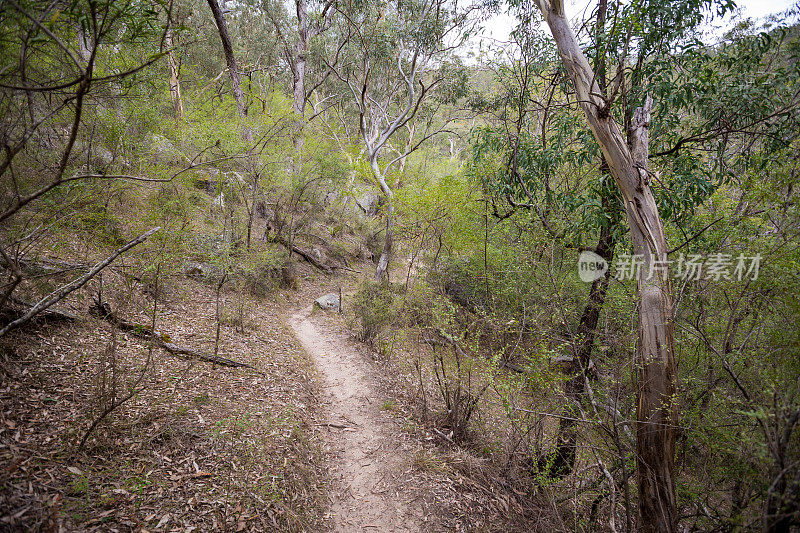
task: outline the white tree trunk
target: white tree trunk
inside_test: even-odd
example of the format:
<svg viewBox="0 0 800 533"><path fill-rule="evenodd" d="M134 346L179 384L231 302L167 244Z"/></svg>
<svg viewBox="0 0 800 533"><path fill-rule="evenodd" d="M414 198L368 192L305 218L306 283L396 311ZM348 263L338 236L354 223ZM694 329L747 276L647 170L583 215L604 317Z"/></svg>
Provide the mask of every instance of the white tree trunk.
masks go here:
<svg viewBox="0 0 800 533"><path fill-rule="evenodd" d="M393 192L386 182L384 177L379 168L377 161L377 153L370 157L371 166L375 178L378 182L381 190L384 196L385 213L386 221L384 245L376 269L375 279L377 282L388 281L388 269L392 254L393 242L394 217L393 206Z"/></svg>
<svg viewBox="0 0 800 533"><path fill-rule="evenodd" d="M675 433L677 418L675 398L677 376L674 355L671 288L667 268L667 249L662 222L650 186L650 176L647 166L649 144L648 130L651 104L649 98L644 107L636 111L630 135L631 143L629 148L619 127L607 109L594 73L580 48L564 14L563 0L537 0L555 40L561 60L574 86L588 123L609 165L610 171L622 195L635 253L644 259L637 281L639 297L639 341L637 345L638 384L637 389L637 471L639 494L640 530L647 532L673 532L677 530L677 509L674 473Z"/></svg>
<svg viewBox="0 0 800 533"><path fill-rule="evenodd" d="M174 45L173 33L171 28L168 28L165 39L168 50L167 55L170 73L169 82L170 90L176 119L181 120L184 115L184 109L181 91L180 81L178 75L178 62L173 51Z"/></svg>

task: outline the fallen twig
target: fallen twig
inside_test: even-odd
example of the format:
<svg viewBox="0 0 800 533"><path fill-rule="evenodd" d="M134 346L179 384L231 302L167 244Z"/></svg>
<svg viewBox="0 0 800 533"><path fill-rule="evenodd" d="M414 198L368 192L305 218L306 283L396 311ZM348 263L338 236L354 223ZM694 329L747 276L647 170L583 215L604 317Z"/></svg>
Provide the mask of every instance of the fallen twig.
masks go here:
<svg viewBox="0 0 800 533"><path fill-rule="evenodd" d="M437 428L433 427L432 430L436 435L442 438L451 444L455 446L456 445L454 441L452 439Z"/></svg>
<svg viewBox="0 0 800 533"><path fill-rule="evenodd" d="M158 347L173 355L183 356L233 368L254 368L250 365L216 355L205 354L188 348L177 345L169 341L169 336L153 329L149 326L129 322L117 316L110 308L107 303L96 303L92 307L91 311L96 315L110 322L123 331L144 339L152 341Z"/></svg>
<svg viewBox="0 0 800 533"><path fill-rule="evenodd" d="M136 238L117 250L105 259L99 262L93 267L83 276L61 287L42 299L32 307L20 318L13 321L0 330L0 338L11 330L19 327L27 323L36 315L45 310L85 284L120 255L128 250L141 243L161 228L156 227Z"/></svg>

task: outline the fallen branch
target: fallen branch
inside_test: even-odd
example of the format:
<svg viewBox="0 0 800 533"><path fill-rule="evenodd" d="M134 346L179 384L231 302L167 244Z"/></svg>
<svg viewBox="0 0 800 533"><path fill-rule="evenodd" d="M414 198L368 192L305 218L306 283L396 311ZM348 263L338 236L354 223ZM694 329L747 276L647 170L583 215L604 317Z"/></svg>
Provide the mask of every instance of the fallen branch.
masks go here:
<svg viewBox="0 0 800 533"><path fill-rule="evenodd" d="M58 320L75 321L80 318L78 315L61 309L52 308L41 312L40 315L44 318L50 318ZM29 309L33 307L33 304L24 300L12 296L8 300L15 304Z"/></svg>
<svg viewBox="0 0 800 533"><path fill-rule="evenodd" d="M296 253L302 257L307 261L317 268L329 274L333 273L332 272L332 268L320 262L309 253L303 250L295 245L292 245L292 251ZM281 243L285 245L285 243Z"/></svg>
<svg viewBox="0 0 800 533"><path fill-rule="evenodd" d="M276 241L278 242L288 249L291 248L292 251L300 256L315 267L323 271L328 274L332 274L333 271L331 267L317 260L311 253L307 252L292 243L291 247L284 237L276 236Z"/></svg>
<svg viewBox="0 0 800 533"><path fill-rule="evenodd" d="M158 332L154 332L156 340L156 344L161 348L174 355L183 356L208 362L232 368L254 368L250 365L239 362L232 359L226 358L219 356L205 354L164 341L158 337Z"/></svg>
<svg viewBox="0 0 800 533"><path fill-rule="evenodd" d="M286 249L296 253L312 265L328 274L332 274L333 268L317 260L311 253L307 252L294 244L295 243L290 244L286 238L282 236L280 232L270 223L268 225L268 229L273 234L271 238L276 242L284 246Z"/></svg>
<svg viewBox="0 0 800 533"><path fill-rule="evenodd" d="M156 227L136 238L117 250L105 259L99 262L93 267L83 276L61 287L42 299L36 304L24 315L20 318L8 324L0 330L0 338L11 330L26 324L35 316L45 310L59 301L75 290L81 287L123 253L141 243L157 231L159 231L161 227Z"/></svg>
<svg viewBox="0 0 800 533"><path fill-rule="evenodd" d="M122 331L152 342L158 347L173 355L204 361L232 368L253 368L252 366L224 357L206 354L187 348L179 346L169 341L169 336L156 330L149 326L130 322L117 316L107 303L96 303L89 310L95 315L113 324Z"/></svg>
<svg viewBox="0 0 800 533"><path fill-rule="evenodd" d="M503 360L499 363L501 367L512 371L517 373L526 374L530 374L531 372L523 367L519 365Z"/></svg>
<svg viewBox="0 0 800 533"><path fill-rule="evenodd" d="M433 427L435 428L432 428L433 433L445 440L449 443L454 446L456 446L455 442L449 436L445 434L437 428Z"/></svg>

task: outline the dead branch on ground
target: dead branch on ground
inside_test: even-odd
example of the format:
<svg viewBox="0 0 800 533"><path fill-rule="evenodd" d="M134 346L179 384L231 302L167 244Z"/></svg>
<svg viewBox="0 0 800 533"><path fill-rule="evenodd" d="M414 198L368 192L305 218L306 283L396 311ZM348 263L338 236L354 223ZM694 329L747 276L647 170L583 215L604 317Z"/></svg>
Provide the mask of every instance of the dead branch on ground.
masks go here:
<svg viewBox="0 0 800 533"><path fill-rule="evenodd" d="M34 305L20 318L11 322L0 330L0 338L11 330L26 324L35 316L53 305L84 285L119 256L128 250L141 243L153 234L161 229L160 227L155 227L124 245L105 259L99 262L84 275L57 289Z"/></svg>
<svg viewBox="0 0 800 533"><path fill-rule="evenodd" d="M232 368L254 368L250 365L216 355L205 354L170 342L169 336L146 325L130 322L116 315L106 302L95 302L91 309L92 314L110 322L116 326L122 331L152 342L158 347L173 355L209 362L215 364Z"/></svg>

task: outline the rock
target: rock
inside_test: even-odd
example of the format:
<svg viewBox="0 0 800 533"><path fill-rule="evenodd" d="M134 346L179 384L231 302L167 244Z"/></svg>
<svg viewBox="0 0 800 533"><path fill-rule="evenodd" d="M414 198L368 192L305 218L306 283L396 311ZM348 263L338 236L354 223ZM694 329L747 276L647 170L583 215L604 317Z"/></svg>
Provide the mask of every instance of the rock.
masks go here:
<svg viewBox="0 0 800 533"><path fill-rule="evenodd" d="M314 301L314 305L319 308L326 311L333 310L338 310L340 305L339 296L335 293L330 293L320 297Z"/></svg>
<svg viewBox="0 0 800 533"><path fill-rule="evenodd" d="M207 263L195 262L189 262L184 269L184 275L189 278L199 281L207 280L214 277L216 273L216 269L214 266Z"/></svg>
<svg viewBox="0 0 800 533"><path fill-rule="evenodd" d="M186 161L183 155L170 140L163 136L158 134L153 134L150 136L151 152L158 160L172 164L180 163Z"/></svg>
<svg viewBox="0 0 800 533"><path fill-rule="evenodd" d="M567 373L574 373L580 369L575 367L578 366L578 361L571 355L556 355L550 358L550 362L552 366L561 371ZM593 360L590 360L587 369L589 373L593 374L597 371Z"/></svg>
<svg viewBox="0 0 800 533"><path fill-rule="evenodd" d="M331 205L338 199L339 195L336 191L330 191L325 194L323 198L323 204L327 206Z"/></svg>
<svg viewBox="0 0 800 533"><path fill-rule="evenodd" d="M238 172L234 171L230 171L225 173L225 183L231 186L236 187L242 186L249 187L243 176Z"/></svg>
<svg viewBox="0 0 800 533"><path fill-rule="evenodd" d="M376 215L379 207L379 195L375 192L368 192L354 199L358 207L362 210L363 214L369 217Z"/></svg>
<svg viewBox="0 0 800 533"><path fill-rule="evenodd" d="M94 166L101 167L106 167L110 165L114 162L115 157L113 153L105 147L101 146L94 146L92 154L91 161Z"/></svg>
<svg viewBox="0 0 800 533"><path fill-rule="evenodd" d="M193 184L195 188L205 192L212 195L216 195L219 188L218 182L216 180L204 178L197 178L193 180Z"/></svg>
<svg viewBox="0 0 800 533"><path fill-rule="evenodd" d="M77 157L78 161L83 163L82 170L88 173L100 173L104 172L115 163L120 165L125 162L116 156L114 152L99 144L87 144L82 141L77 141L72 149L72 155ZM54 149L59 152L63 152L63 147L56 144Z"/></svg>
<svg viewBox="0 0 800 533"><path fill-rule="evenodd" d="M200 255L206 257L214 257L231 252L233 242L231 232L226 232L221 234L206 234L194 235L192 238L193 245Z"/></svg>

